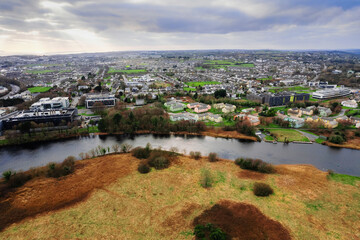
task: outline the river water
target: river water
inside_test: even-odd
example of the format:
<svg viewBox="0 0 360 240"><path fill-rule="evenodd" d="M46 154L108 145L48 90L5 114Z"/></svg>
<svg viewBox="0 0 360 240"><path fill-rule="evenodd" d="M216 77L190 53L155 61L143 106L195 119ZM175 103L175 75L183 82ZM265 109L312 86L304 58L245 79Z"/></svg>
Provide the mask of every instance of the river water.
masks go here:
<svg viewBox="0 0 360 240"><path fill-rule="evenodd" d="M85 153L100 145L104 147L110 147L115 144L120 144L127 143L133 146L145 146L148 142L153 147L160 147L167 150L173 147L177 147L181 153L189 154L190 151L200 151L204 156L211 152L216 152L220 157L233 160L239 157L244 157L257 158L273 164L311 164L322 170L326 170L330 169L338 173L360 176L360 151L351 149L333 148L318 144L275 144L263 142L245 142L240 140L198 136L162 136L147 134L148 135L126 136L101 136L97 135L44 143L37 143L20 146L13 146L0 148L0 173L9 169L16 170L26 170L32 167L36 167L45 165L50 162L61 162L68 156L72 155L79 158L79 153Z"/></svg>

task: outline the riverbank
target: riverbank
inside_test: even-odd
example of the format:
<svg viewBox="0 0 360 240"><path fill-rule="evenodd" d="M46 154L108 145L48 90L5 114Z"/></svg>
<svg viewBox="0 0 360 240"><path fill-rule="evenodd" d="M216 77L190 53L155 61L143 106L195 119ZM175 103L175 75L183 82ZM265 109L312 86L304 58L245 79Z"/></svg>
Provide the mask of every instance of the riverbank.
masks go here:
<svg viewBox="0 0 360 240"><path fill-rule="evenodd" d="M48 178L35 178L19 188L6 192L0 186L0 209L2 213L0 217L0 238L29 239L38 238L40 232L43 237L56 239L75 238L169 239L193 239L193 221L203 213L217 206L224 206L224 201L233 205L246 204L254 209L253 214L257 213L257 208L268 220L264 222L244 213L239 215L244 223L253 222L246 228L248 232L262 230L270 235L266 227L271 221L276 222L289 232L293 239L356 239L358 235L355 223L360 221L360 210L358 204L360 197L358 193L359 181L350 184L327 177L327 173L308 165L276 165L277 174L264 174L241 169L231 161L226 159L211 163L206 157L196 160L180 155L167 170L153 170L147 174L141 174L136 171L140 161L129 154L113 154L91 159L76 161L74 173L58 179ZM263 198L254 196L252 192L253 184L258 181L267 182L274 190L276 194ZM205 168L209 171L213 179L213 187L205 189L200 184L200 179ZM336 211L337 218L332 217ZM231 212L235 208L230 207Z"/></svg>
<svg viewBox="0 0 360 240"><path fill-rule="evenodd" d="M351 139L342 144L338 144L332 143L328 141L324 142L324 144L330 147L345 148L357 150L360 150L360 138L356 137L358 138L352 139Z"/></svg>
<svg viewBox="0 0 360 240"><path fill-rule="evenodd" d="M250 141L257 142L255 141L260 141L257 137L244 135L236 131L226 131L219 129L208 129L208 130L197 133L185 132L178 132L162 133L150 131L143 131L145 130L140 131L136 131L136 134L150 134L165 135L184 136L182 135L195 136L206 136L222 138L231 139L236 139ZM120 135L124 135L124 133L114 133Z"/></svg>
<svg viewBox="0 0 360 240"><path fill-rule="evenodd" d="M80 129L79 133L68 134L64 133L58 134L51 136L43 136L42 139L32 138L28 136L22 141L16 142L9 141L6 139L0 139L0 147L22 145L32 143L38 143L52 141L75 138L77 137L86 136L92 133L96 135L104 135L102 136L111 135L127 135L125 132L107 133L96 131L87 131L87 129ZM197 133L185 132L175 132L165 133L145 130L137 131L133 134L146 134L169 135L173 135L178 136L182 135L197 136L207 136L225 138L230 139L228 138L250 141L259 141L259 139L253 136L249 136L239 133L236 131L224 131L220 129L210 129L205 131Z"/></svg>

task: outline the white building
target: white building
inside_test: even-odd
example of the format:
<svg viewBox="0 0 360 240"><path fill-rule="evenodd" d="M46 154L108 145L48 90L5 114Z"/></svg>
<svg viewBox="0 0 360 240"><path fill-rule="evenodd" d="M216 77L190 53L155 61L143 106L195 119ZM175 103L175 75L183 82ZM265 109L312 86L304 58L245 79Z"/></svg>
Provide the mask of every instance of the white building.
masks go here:
<svg viewBox="0 0 360 240"><path fill-rule="evenodd" d="M90 109L90 108L94 107L93 106L96 102L100 102L104 104L104 106L108 107L112 107L115 106L116 100L115 96L114 95L104 94L95 94L91 95L87 95L87 97L85 101L86 108Z"/></svg>
<svg viewBox="0 0 360 240"><path fill-rule="evenodd" d="M354 100L349 100L347 101L342 101L341 104L346 107L355 108L359 107L358 106L357 102Z"/></svg>
<svg viewBox="0 0 360 240"><path fill-rule="evenodd" d="M69 108L70 104L69 99L68 97L57 97L52 99L48 98L42 98L37 102L33 104L30 106L30 110L43 110L41 111L48 109L64 109Z"/></svg>
<svg viewBox="0 0 360 240"><path fill-rule="evenodd" d="M312 97L318 99L327 99L339 97L349 95L351 94L351 91L349 89L340 87L342 88L327 89L325 90L319 90L313 93Z"/></svg>

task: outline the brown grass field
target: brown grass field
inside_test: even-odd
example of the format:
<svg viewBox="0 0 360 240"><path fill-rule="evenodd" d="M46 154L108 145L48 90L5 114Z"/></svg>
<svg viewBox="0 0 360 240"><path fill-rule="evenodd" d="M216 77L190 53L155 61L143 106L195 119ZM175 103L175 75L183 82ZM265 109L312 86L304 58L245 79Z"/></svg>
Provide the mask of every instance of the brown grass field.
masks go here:
<svg viewBox="0 0 360 240"><path fill-rule="evenodd" d="M192 233L195 224L211 222L220 227L235 239L360 239L360 181L353 186L327 179L327 174L309 165L278 165L276 174L263 174L242 170L231 161L223 160L216 162L208 162L206 157L196 161L186 156L181 156L166 170L153 170L147 174L141 174L136 171L139 160L127 154L105 156L76 162L75 173L59 179L45 178L37 178L16 189L9 191L4 187L4 183L0 183L0 239L195 239ZM267 182L274 190L274 194L268 197L256 197L252 192L252 186L255 181ZM214 179L213 187L205 189L200 184L201 172L208 168Z"/></svg>

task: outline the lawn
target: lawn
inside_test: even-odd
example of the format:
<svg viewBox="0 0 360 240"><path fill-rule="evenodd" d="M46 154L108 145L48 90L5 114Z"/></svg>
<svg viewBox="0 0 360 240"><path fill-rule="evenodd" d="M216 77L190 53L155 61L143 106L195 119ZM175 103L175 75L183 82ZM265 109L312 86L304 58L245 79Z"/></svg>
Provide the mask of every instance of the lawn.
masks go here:
<svg viewBox="0 0 360 240"><path fill-rule="evenodd" d="M136 69L120 70L112 68L110 68L107 73L109 74L116 73L132 74L144 73L148 72L144 69Z"/></svg>
<svg viewBox="0 0 360 240"><path fill-rule="evenodd" d="M268 90L272 92L281 91L293 91L301 93L310 93L316 91L314 90L309 90L311 89L307 87L297 86L294 86L290 87L275 87Z"/></svg>
<svg viewBox="0 0 360 240"><path fill-rule="evenodd" d="M314 133L307 130L301 130L301 131L315 136L319 136L318 135Z"/></svg>
<svg viewBox="0 0 360 240"><path fill-rule="evenodd" d="M41 74L54 72L54 70L27 70L26 73L33 74Z"/></svg>
<svg viewBox="0 0 360 240"><path fill-rule="evenodd" d="M59 73L67 73L72 72L72 70L60 70Z"/></svg>
<svg viewBox="0 0 360 240"><path fill-rule="evenodd" d="M321 138L317 138L315 141L316 143L321 144L326 141L327 140L325 140Z"/></svg>
<svg viewBox="0 0 360 240"><path fill-rule="evenodd" d="M214 85L221 84L220 82L216 81L206 81L202 82L186 82L185 84L191 87L194 87L201 86L201 87L205 85Z"/></svg>
<svg viewBox="0 0 360 240"><path fill-rule="evenodd" d="M252 63L248 63L238 62L223 60L209 60L204 63L206 65L212 66L210 67L213 68L219 69L222 68L227 69L227 67L237 67L250 68L254 67L254 64Z"/></svg>
<svg viewBox="0 0 360 240"><path fill-rule="evenodd" d="M184 87L183 90L186 91L196 91L196 88Z"/></svg>
<svg viewBox="0 0 360 240"><path fill-rule="evenodd" d="M79 129L79 132L83 132L94 133L100 132L99 131L97 126L91 126L88 128L83 128Z"/></svg>
<svg viewBox="0 0 360 240"><path fill-rule="evenodd" d="M265 140L270 141L274 141L274 138L271 136L267 135L265 138Z"/></svg>
<svg viewBox="0 0 360 240"><path fill-rule="evenodd" d="M33 88L28 88L28 90L32 93L40 93L49 91L52 87L31 87Z"/></svg>
<svg viewBox="0 0 360 240"><path fill-rule="evenodd" d="M295 130L291 129L269 129L268 131L275 135L277 139L277 141L282 142L283 142L286 140L291 141L289 142L293 141L310 142L310 140L302 134Z"/></svg>
<svg viewBox="0 0 360 240"><path fill-rule="evenodd" d="M356 186L357 183L360 182L360 177L347 175L341 174L333 173L329 175L328 174L328 178L335 181L345 184L352 185L352 186Z"/></svg>
<svg viewBox="0 0 360 240"><path fill-rule="evenodd" d="M270 76L266 78L258 78L257 80L263 81L272 80L274 79L272 78L274 77Z"/></svg>

